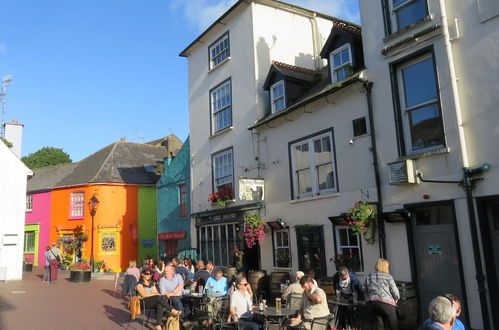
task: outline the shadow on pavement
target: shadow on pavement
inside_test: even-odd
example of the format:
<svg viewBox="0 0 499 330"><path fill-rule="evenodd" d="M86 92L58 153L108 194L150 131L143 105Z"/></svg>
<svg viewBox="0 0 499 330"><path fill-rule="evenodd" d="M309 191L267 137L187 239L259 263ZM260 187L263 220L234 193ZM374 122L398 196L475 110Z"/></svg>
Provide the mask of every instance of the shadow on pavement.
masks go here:
<svg viewBox="0 0 499 330"><path fill-rule="evenodd" d="M130 313L126 310L121 309L111 306L107 305L103 305L105 312L106 316L112 321L120 326L124 327L127 325L130 315Z"/></svg>
<svg viewBox="0 0 499 330"><path fill-rule="evenodd" d="M0 313L6 312L14 309L16 307L8 303L1 295L0 298ZM4 323L1 314L0 315L0 329L5 329Z"/></svg>

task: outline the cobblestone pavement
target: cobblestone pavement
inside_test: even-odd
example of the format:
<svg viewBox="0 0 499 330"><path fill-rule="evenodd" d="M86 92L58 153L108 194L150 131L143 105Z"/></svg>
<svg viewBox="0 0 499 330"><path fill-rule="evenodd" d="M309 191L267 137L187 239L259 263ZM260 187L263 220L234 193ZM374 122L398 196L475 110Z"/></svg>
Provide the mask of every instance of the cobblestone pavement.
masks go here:
<svg viewBox="0 0 499 330"><path fill-rule="evenodd" d="M0 330L9 330L25 329L32 330L53 330L116 329L140 329L141 325L136 319L128 326L129 312L120 297L114 297L114 274L92 274L91 282L83 283L77 283L69 282L69 272L59 272L59 281L55 284L41 283L43 271L35 268L32 272L24 272L22 281L14 281L0 282Z"/></svg>

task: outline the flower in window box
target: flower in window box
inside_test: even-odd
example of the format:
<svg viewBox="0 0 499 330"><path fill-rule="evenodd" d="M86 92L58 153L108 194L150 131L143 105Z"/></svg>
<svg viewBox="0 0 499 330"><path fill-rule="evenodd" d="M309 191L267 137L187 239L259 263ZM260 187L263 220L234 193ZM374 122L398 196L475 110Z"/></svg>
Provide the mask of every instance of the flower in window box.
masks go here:
<svg viewBox="0 0 499 330"><path fill-rule="evenodd" d="M348 214L346 218L347 222L351 229L354 234L362 234L366 240L369 245L373 245L375 242L375 233L377 224L376 221L376 213L375 209L373 205L363 201L357 201L353 207L349 209Z"/></svg>
<svg viewBox="0 0 499 330"><path fill-rule="evenodd" d="M208 196L208 200L216 204L220 207L225 207L227 203L227 201L233 200L233 196L232 189L228 188L225 188L213 193Z"/></svg>
<svg viewBox="0 0 499 330"><path fill-rule="evenodd" d="M255 213L243 217L243 225L244 231L243 235L247 247L250 248L258 244L262 245L265 235L265 225L262 218L259 214Z"/></svg>
<svg viewBox="0 0 499 330"><path fill-rule="evenodd" d="M33 264L33 259L29 258L28 256L24 256L23 259L23 263L27 265L28 264Z"/></svg>

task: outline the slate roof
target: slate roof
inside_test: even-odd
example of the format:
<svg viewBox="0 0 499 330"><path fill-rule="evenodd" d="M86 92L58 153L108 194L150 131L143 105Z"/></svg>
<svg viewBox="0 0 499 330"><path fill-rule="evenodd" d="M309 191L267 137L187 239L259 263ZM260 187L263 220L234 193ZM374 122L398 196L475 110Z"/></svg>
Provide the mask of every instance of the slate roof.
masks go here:
<svg viewBox="0 0 499 330"><path fill-rule="evenodd" d="M100 183L155 184L160 177L151 168L161 164L167 155L168 151L165 147L146 144L119 141L109 145L80 161L76 163L53 166L34 170L34 175L28 182L28 191L31 192L56 188L61 187Z"/></svg>
<svg viewBox="0 0 499 330"><path fill-rule="evenodd" d="M269 89L271 80L273 75L272 72L277 71L279 72L287 78L297 79L301 81L312 82L315 78L318 72L318 71L313 70L305 68L284 63L276 61L272 61L272 63L268 74L266 80L263 85L265 90Z"/></svg>

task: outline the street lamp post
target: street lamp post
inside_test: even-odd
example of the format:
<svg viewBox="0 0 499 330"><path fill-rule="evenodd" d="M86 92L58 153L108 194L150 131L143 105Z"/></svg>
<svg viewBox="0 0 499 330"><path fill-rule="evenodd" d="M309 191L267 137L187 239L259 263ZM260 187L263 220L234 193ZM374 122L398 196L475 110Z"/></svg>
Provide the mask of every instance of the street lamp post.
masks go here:
<svg viewBox="0 0 499 330"><path fill-rule="evenodd" d="M99 204L99 200L96 198L95 194L93 194L88 203L89 208L91 217L92 218L91 229L91 255L90 262L92 271L94 271L94 218Z"/></svg>

